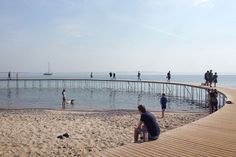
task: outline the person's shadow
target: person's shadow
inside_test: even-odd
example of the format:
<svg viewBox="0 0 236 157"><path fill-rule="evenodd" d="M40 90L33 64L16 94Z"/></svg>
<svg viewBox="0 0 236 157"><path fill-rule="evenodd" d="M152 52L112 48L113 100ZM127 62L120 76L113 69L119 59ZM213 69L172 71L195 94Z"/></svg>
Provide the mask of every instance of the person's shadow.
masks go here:
<svg viewBox="0 0 236 157"><path fill-rule="evenodd" d="M137 101L137 105L141 105L142 99L142 94L140 92L138 95Z"/></svg>

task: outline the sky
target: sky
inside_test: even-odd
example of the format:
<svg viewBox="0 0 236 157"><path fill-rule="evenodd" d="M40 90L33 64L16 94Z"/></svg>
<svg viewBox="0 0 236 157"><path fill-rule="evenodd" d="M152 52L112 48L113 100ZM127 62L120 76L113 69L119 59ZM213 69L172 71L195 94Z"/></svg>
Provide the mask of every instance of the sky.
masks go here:
<svg viewBox="0 0 236 157"><path fill-rule="evenodd" d="M204 73L208 68L221 73L236 74L236 43L236 0L0 0L0 72L46 72L48 67L48 62L50 62L52 72L88 72L125 71L143 71L166 72L170 70L173 72L194 73Z"/></svg>

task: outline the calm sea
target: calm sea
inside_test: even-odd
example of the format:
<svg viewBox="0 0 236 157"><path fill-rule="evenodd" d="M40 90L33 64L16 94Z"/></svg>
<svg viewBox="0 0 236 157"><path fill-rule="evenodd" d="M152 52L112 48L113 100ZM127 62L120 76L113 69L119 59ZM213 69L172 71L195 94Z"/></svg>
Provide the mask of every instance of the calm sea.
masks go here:
<svg viewBox="0 0 236 157"><path fill-rule="evenodd" d="M136 110L138 104L144 104L150 110L160 111L161 109L159 101L160 97L158 95L138 92L122 92L106 89L72 89L68 88L66 92L68 98L72 98L75 99L75 104L73 105L66 106L66 109L85 110L104 110L125 109ZM41 89L36 88L26 89L22 88L16 89L9 88L11 89L0 89L0 108L14 109L27 108L46 108L59 109L63 106L61 104L62 98L62 94L61 96L62 89L54 89L56 88L49 89L45 88ZM167 105L167 111L179 111L198 112L202 112L207 111L204 104L201 105L199 104L173 98L169 98L169 101ZM50 76L44 76L40 73L19 73L19 79L24 78L77 78L86 79L90 77L90 73L57 73ZM172 75L172 81L186 83L201 84L204 80L202 75ZM218 85L236 88L236 75L220 75L218 79ZM141 74L141 80L163 81L166 80L165 75L147 74ZM133 80L137 80L137 73L117 73L116 76L117 79ZM93 73L94 79L109 79L108 73ZM4 79L7 77L7 73L0 73L0 79ZM12 72L11 77L15 78L16 74Z"/></svg>

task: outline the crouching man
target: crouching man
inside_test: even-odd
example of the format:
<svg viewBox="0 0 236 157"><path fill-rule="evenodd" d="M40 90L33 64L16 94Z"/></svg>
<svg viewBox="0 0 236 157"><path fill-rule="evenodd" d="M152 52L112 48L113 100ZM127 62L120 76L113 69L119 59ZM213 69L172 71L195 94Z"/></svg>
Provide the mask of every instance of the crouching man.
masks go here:
<svg viewBox="0 0 236 157"><path fill-rule="evenodd" d="M138 109L141 116L140 121L137 127L134 131L134 142L137 142L140 134L143 135L143 140L144 142L148 141L157 140L159 136L160 132L160 128L158 124L154 115L147 111L146 112L145 106L139 104Z"/></svg>

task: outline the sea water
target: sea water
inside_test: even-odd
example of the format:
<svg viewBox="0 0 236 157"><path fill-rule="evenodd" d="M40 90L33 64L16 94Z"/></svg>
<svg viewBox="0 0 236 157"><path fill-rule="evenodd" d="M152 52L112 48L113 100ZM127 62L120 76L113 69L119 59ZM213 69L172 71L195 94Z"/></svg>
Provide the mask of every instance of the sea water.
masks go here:
<svg viewBox="0 0 236 157"><path fill-rule="evenodd" d="M75 99L74 105L67 105L65 109L76 110L115 110L124 109L135 110L137 109L137 105L142 104L146 106L150 110L159 111L161 110L160 99L160 95L151 93L137 92L125 92L117 91L110 89L91 89L71 88L66 89L66 94L68 98ZM58 109L62 108L62 89L58 88L7 88L3 89L0 89L0 108L11 109L34 108L43 108ZM203 112L207 111L206 104L202 104L186 101L188 100L179 99L168 97L167 111L177 111L184 112L182 111L193 112ZM20 73L19 79L24 78L77 78L86 79L90 77L90 73L64 73L55 74L51 76L44 76L38 73ZM200 84L204 81L203 76L199 75L172 75L171 81L185 83ZM236 75L223 75L218 78L219 85L223 86L232 87L236 87ZM166 81L165 75L145 74L147 75L141 75L141 80L158 81ZM116 79L129 80L137 80L137 74L118 74ZM99 73L99 74L94 73L94 79L109 79L109 75ZM7 77L1 73L0 78L3 79Z"/></svg>

